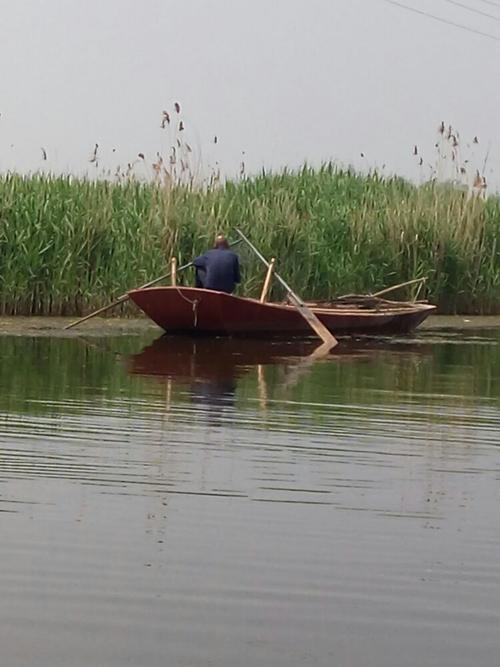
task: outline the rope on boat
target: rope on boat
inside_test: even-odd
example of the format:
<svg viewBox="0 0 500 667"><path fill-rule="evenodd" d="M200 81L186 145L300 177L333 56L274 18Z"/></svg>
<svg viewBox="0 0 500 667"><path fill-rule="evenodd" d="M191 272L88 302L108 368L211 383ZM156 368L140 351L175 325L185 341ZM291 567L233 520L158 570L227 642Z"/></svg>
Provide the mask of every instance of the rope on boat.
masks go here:
<svg viewBox="0 0 500 667"><path fill-rule="evenodd" d="M177 292L178 292L182 299L191 304L192 305L193 317L193 324L194 328L197 328L198 316L197 308L198 308L199 301L198 299L192 300L186 297L179 288L180 287L176 287Z"/></svg>

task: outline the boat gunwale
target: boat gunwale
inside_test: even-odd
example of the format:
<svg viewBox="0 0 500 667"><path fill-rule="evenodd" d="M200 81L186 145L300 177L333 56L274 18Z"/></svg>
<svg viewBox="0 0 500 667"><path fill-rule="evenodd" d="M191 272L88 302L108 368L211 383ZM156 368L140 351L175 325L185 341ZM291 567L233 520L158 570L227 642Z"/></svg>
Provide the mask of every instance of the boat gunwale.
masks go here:
<svg viewBox="0 0 500 667"><path fill-rule="evenodd" d="M383 300L383 302L394 306L384 309L360 309L345 307L339 308L334 306L321 308L310 302L304 302L314 313L323 315L334 314L353 316L386 317L392 315L399 315L416 313L435 310L436 306L431 304L400 302ZM186 290L215 295L223 295L230 298L245 302L245 301L265 307L283 311L296 311L295 306L291 304L271 302L262 302L258 299L251 297L244 297L216 290L186 286L154 286L156 287L141 288L130 290L127 294L143 292L164 291L178 291L182 297L182 291Z"/></svg>

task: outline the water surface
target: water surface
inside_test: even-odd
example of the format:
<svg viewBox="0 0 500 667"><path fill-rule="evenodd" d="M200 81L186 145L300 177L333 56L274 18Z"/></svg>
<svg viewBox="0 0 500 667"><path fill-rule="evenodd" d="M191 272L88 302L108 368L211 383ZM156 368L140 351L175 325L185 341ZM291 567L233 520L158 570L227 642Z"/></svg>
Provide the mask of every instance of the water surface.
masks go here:
<svg viewBox="0 0 500 667"><path fill-rule="evenodd" d="M490 667L498 663L500 619L500 582L498 512L500 497L500 334L499 330L430 331L402 340L343 343L328 360L312 362L313 344L156 339L154 329L139 335L71 338L2 336L0 342L0 641L2 663L9 667L144 666L177 665L226 667L329 665L360 667Z"/></svg>

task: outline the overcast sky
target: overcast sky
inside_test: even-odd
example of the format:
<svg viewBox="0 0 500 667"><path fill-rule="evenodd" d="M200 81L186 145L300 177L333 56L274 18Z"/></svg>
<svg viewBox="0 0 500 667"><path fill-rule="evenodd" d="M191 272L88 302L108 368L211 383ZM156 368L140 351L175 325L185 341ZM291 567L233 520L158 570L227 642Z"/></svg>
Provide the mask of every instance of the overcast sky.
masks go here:
<svg viewBox="0 0 500 667"><path fill-rule="evenodd" d="M500 147L497 137L499 118L500 0L460 0L475 11L468 11L447 0L400 0L403 4L496 37L499 41L448 25L379 0L0 0L0 170L28 171L43 168L82 174L95 168L88 160L97 141L100 170L133 161L140 151L150 165L157 151L166 151L173 135L160 127L163 109L171 111L176 100L181 104L186 138L206 171L218 162L225 174L236 174L243 156L248 171L332 160L362 168L377 168L417 178L429 176L429 163L435 164L437 128L442 119L460 132L462 157L481 169L488 149L487 178L500 187ZM419 156L412 155L416 144Z"/></svg>

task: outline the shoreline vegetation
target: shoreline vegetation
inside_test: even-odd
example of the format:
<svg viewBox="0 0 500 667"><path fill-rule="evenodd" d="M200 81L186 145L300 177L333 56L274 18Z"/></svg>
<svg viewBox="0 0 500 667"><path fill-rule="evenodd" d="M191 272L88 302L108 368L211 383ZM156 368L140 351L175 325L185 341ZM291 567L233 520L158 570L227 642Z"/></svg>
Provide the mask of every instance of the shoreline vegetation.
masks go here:
<svg viewBox="0 0 500 667"><path fill-rule="evenodd" d="M28 315L79 316L109 303L118 296L167 272L172 255L183 265L212 245L216 233L223 232L232 240L234 227L240 227L268 258L276 257L276 268L304 299L327 299L347 293L369 293L416 278L428 277L418 297L436 303L441 314L500 315L500 198L479 196L435 182L417 186L399 178L384 178L377 174L363 175L327 163L317 170L306 166L296 172L266 173L199 188L189 183L123 181L81 180L68 176L6 174L0 177L0 315ZM244 248L239 246L244 273L239 295L257 296L262 283L264 270ZM191 270L178 275L180 283L193 284ZM412 287L393 294L395 298L413 298ZM128 314L135 312L130 306L116 308L111 314ZM282 298L279 286L273 285L273 298Z"/></svg>

